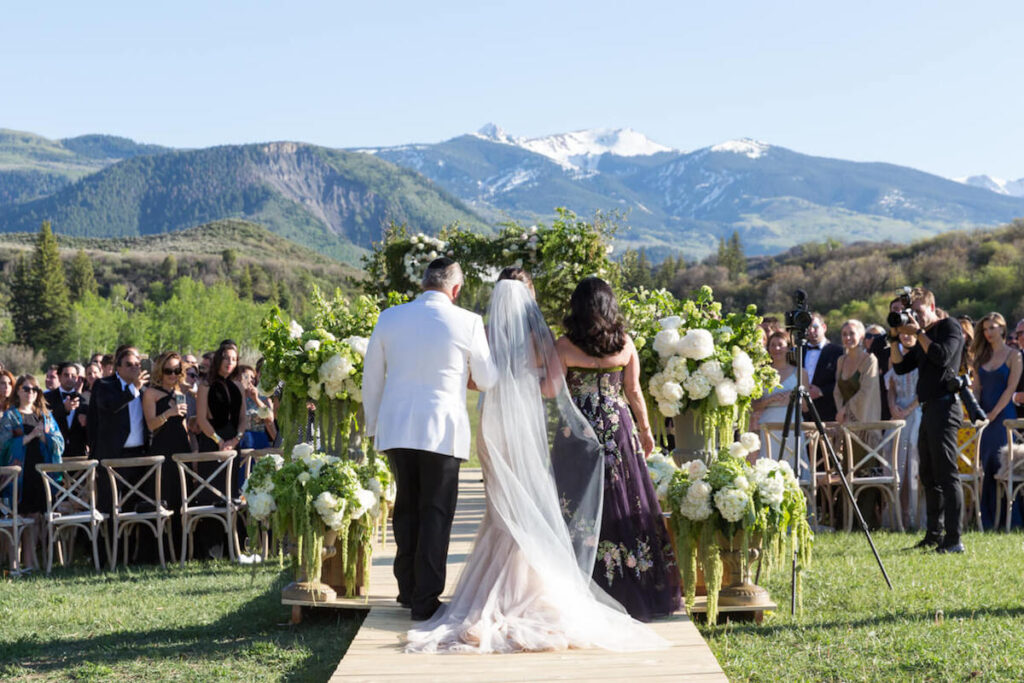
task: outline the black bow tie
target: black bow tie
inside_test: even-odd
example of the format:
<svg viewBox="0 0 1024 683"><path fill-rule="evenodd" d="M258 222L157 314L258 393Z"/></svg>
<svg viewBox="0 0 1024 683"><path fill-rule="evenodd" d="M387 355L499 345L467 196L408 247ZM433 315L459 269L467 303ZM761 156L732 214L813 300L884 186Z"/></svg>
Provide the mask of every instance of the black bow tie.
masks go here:
<svg viewBox="0 0 1024 683"><path fill-rule="evenodd" d="M822 347L821 345L808 345L806 350L817 350L821 351Z"/></svg>

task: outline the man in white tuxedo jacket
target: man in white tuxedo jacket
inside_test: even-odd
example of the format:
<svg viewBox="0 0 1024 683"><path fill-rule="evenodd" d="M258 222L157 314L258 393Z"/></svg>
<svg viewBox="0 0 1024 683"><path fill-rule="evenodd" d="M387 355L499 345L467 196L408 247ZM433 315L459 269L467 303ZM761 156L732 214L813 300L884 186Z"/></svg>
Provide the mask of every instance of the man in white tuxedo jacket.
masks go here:
<svg viewBox="0 0 1024 683"><path fill-rule="evenodd" d="M471 439L469 418L466 407L466 390L470 377L481 391L490 388L498 379L480 316L454 305L464 281L460 266L449 258L439 258L429 265L422 282L424 291L415 301L383 311L371 336L364 362L363 398L367 433L374 436L376 450L386 452L398 485L393 520L396 553L394 568L399 590L398 602L412 610L412 619L428 619L441 604L438 598L444 590L449 539L457 499L459 465L469 457Z"/></svg>

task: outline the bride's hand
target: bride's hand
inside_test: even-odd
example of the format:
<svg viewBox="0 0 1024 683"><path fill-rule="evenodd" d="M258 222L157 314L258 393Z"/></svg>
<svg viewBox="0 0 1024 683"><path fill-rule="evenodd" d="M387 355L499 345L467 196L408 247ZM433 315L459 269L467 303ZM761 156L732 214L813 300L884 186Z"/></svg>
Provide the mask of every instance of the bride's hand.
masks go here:
<svg viewBox="0 0 1024 683"><path fill-rule="evenodd" d="M651 432L650 428L643 430L640 434L640 438L641 446L644 452L645 458L650 456L654 449L655 444L652 432Z"/></svg>

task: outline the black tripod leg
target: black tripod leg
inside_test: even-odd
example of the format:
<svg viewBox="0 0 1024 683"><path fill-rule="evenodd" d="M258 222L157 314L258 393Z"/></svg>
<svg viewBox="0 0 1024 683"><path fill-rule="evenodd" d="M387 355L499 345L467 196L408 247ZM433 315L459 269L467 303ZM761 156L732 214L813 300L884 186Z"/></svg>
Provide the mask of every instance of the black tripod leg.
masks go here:
<svg viewBox="0 0 1024 683"><path fill-rule="evenodd" d="M810 412L814 423L825 444L827 457L839 476L849 502L861 528L867 538L868 542L889 589L893 590L893 586L882 561L873 542L873 539L868 529L865 521L855 501L852 490L843 471L830 439L829 439L819 414L812 402L808 401Z"/></svg>

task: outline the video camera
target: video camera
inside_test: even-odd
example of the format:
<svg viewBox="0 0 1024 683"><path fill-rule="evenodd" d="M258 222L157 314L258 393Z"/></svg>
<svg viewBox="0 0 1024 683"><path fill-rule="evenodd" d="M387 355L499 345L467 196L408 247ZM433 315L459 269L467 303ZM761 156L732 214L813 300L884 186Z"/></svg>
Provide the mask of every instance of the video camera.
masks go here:
<svg viewBox="0 0 1024 683"><path fill-rule="evenodd" d="M903 306L903 310L899 312L890 312L887 317L887 322L890 328L895 329L913 323L917 323L916 315L911 308L911 302L912 288L908 286L904 286L902 292L898 297Z"/></svg>
<svg viewBox="0 0 1024 683"><path fill-rule="evenodd" d="M797 289L794 294L793 298L794 302L794 310L785 313L785 324L786 330L790 332L794 341L804 339L807 329L811 324L813 317L808 304L806 291L802 289Z"/></svg>

